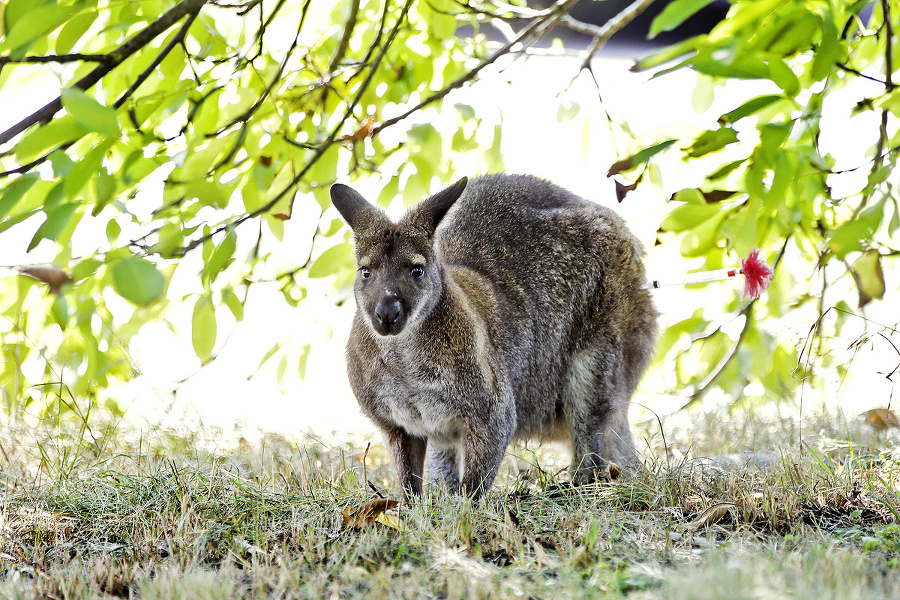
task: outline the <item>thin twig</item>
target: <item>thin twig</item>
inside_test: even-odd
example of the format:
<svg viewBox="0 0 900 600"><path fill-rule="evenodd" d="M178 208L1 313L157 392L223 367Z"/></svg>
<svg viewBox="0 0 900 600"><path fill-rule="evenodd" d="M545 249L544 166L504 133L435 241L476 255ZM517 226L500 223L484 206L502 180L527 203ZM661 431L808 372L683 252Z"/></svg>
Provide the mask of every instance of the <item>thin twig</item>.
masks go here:
<svg viewBox="0 0 900 600"><path fill-rule="evenodd" d="M286 196L306 175L313 166L318 162L328 149L332 147L344 125L356 108L372 81L381 63L401 28L414 0L407 0L398 18L378 56L372 65L366 78L362 83L353 99L348 105L343 116L326 139L319 147L311 159L283 190L267 203L259 208L242 216L234 221L217 227L209 233L191 241L190 243L176 251L175 254L182 256L224 230L237 227L244 222L267 212Z"/></svg>
<svg viewBox="0 0 900 600"><path fill-rule="evenodd" d="M705 395L718 381L728 366L736 356L739 349L744 341L752 323L753 308L758 298L749 302L739 313L745 316L745 321L738 338L732 347L731 351L725 356L693 393L690 398L679 410L687 409L699 403ZM784 243L776 258L773 262L773 268L777 267L785 253L788 243L792 236L788 235L785 239Z"/></svg>
<svg viewBox="0 0 900 600"><path fill-rule="evenodd" d="M93 70L70 87L85 90L89 89L128 58L139 51L186 15L198 13L209 0L184 0L134 36L133 36L110 54L112 60L107 64L103 64ZM0 145L4 144L36 124L50 121L57 112L62 109L62 97L60 96L7 129L0 134Z"/></svg>
<svg viewBox="0 0 900 600"><path fill-rule="evenodd" d="M892 80L893 66L893 39L894 33L891 19L890 0L880 0L883 14L883 25L885 33L885 77L884 84L886 93L890 94L895 87ZM883 166L883 159L884 149L888 139L888 124L889 112L888 108L882 108L878 140L876 146L875 156L870 173L872 176ZM871 188L862 197L859 204L853 212L854 219L863 211L875 190Z"/></svg>
<svg viewBox="0 0 900 600"><path fill-rule="evenodd" d="M595 37L589 49L587 50L580 70L591 70L591 61L593 57L606 43L613 35L624 27L645 11L655 0L636 0L616 15L605 24L595 33Z"/></svg>
<svg viewBox="0 0 900 600"><path fill-rule="evenodd" d="M350 43L357 22L360 5L360 0L352 0L351 9L343 30L342 36L333 54L328 67L328 72L334 72L339 66L345 55Z"/></svg>
<svg viewBox="0 0 900 600"><path fill-rule="evenodd" d="M376 135L385 129L405 119L427 106L443 98L452 91L461 87L475 78L485 68L492 64L501 57L511 52L516 45L521 44L532 37L540 37L535 35L539 31L549 29L576 4L578 0L561 0L541 18L534 21L513 40L508 43L490 57L469 72L399 116L387 120L381 123L373 129L372 136Z"/></svg>
<svg viewBox="0 0 900 600"><path fill-rule="evenodd" d="M152 73L171 51L177 45L182 44L191 26L197 17L200 11L190 13L182 26L176 35L172 38L147 67L135 80L131 85L114 104L114 108L118 109L130 98Z"/></svg>

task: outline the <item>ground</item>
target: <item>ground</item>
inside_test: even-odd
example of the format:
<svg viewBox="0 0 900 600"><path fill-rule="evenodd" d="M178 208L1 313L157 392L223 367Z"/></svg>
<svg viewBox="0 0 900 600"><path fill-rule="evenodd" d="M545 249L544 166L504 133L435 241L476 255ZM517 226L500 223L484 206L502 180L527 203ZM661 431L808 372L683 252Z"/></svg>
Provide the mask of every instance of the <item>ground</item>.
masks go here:
<svg viewBox="0 0 900 600"><path fill-rule="evenodd" d="M392 470L379 446L358 441L330 447L308 438L263 437L260 443L216 448L215 431L182 436L162 431L125 431L123 426L51 431L7 428L1 433L0 598L199 598L707 598L890 598L900 596L900 502L897 497L900 468L896 429L878 432L858 420L829 417L785 419L713 414L668 432L667 439L644 432L650 458L643 473L576 489L566 485L565 458L552 449L513 448L497 483L480 505L438 493L381 513L393 491ZM764 469L711 465L693 458L731 453L742 447L771 459Z"/></svg>

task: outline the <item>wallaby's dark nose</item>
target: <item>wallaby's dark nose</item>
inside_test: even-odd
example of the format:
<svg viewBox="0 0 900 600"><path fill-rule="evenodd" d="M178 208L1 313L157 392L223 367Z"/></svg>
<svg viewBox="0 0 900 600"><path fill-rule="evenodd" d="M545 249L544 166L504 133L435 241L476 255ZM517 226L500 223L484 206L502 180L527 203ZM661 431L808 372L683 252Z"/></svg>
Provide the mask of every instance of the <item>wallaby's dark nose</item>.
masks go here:
<svg viewBox="0 0 900 600"><path fill-rule="evenodd" d="M387 298L378 304L375 310L375 317L378 322L386 331L390 330L393 324L400 320L403 314L403 310L400 302L395 298Z"/></svg>

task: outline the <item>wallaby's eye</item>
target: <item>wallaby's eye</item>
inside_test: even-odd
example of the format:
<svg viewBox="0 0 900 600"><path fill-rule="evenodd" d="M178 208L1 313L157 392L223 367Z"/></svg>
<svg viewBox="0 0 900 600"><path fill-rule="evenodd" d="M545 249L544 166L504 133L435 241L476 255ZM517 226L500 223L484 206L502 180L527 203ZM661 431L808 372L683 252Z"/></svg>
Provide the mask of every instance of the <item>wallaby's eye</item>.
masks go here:
<svg viewBox="0 0 900 600"><path fill-rule="evenodd" d="M358 270L360 274L363 279L367 279L371 277L372 274L370 268L365 266L361 266Z"/></svg>
<svg viewBox="0 0 900 600"><path fill-rule="evenodd" d="M410 270L410 275L415 279L421 279L423 276L424 278L425 270L424 266L420 265L414 265Z"/></svg>

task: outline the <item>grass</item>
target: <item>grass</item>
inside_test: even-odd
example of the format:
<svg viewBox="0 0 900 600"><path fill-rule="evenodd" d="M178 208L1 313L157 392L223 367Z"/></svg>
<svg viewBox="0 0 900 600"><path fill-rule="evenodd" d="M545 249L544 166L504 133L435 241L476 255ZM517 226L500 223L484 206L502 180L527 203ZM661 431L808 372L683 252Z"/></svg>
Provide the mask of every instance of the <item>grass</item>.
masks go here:
<svg viewBox="0 0 900 600"><path fill-rule="evenodd" d="M590 487L570 488L558 466L566 461L551 451L517 449L504 465L505 476L479 505L457 497L428 496L358 530L345 527L341 512L390 494L392 471L378 448L349 443L339 448L269 436L256 445L217 450L211 440L160 432L135 437L118 429L84 435L6 429L0 438L3 462L0 472L0 597L17 599L118 598L174 599L265 598L730 598L890 598L900 596L900 532L897 491L900 480L900 453L889 451L896 443L896 430L877 434L830 419L808 424L801 442L795 421L712 416L670 435L663 452L640 475ZM768 469L702 467L690 456L708 456L740 448L779 450Z"/></svg>

